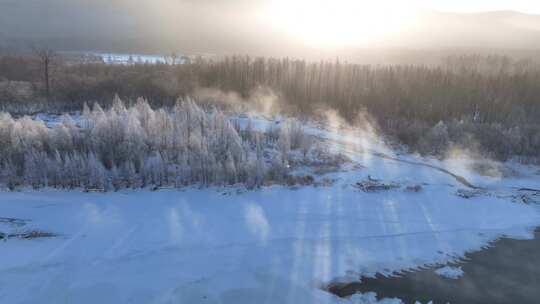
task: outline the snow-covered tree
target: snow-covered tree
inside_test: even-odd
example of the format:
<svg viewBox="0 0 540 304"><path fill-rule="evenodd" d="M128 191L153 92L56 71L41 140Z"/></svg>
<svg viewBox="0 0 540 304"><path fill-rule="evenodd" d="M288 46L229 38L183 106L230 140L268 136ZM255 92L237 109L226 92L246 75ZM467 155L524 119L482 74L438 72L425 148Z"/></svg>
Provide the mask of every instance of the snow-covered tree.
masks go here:
<svg viewBox="0 0 540 304"><path fill-rule="evenodd" d="M264 132L255 131L249 121L243 130L237 120L232 120L220 110L205 111L190 98L180 99L172 110L152 109L146 100L139 98L133 107L127 107L117 95L111 107L105 111L98 103L94 104L92 110L85 105L77 122L67 114L61 117L61 122L49 128L41 121L26 117L14 119L8 114L0 112L0 183L12 187L23 184L39 187L44 186L109 190L127 187L174 185L178 187L195 183L203 185L244 183L250 187L259 187L268 179L281 181L289 170L289 158L292 150L297 149L305 155L311 150L311 139L303 134L302 126L290 120L279 128L272 126Z"/></svg>
<svg viewBox="0 0 540 304"><path fill-rule="evenodd" d="M290 148L291 150L291 141L289 131L289 127L285 126L281 128L278 139L277 144L278 149L281 154L281 159L282 163L285 167L288 166L289 154Z"/></svg>

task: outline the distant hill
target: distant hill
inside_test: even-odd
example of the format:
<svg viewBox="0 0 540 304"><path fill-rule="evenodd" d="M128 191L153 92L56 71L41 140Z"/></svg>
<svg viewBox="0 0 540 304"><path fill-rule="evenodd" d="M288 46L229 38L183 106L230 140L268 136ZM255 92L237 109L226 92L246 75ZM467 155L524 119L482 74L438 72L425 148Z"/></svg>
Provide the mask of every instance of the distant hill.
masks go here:
<svg viewBox="0 0 540 304"><path fill-rule="evenodd" d="M525 14L513 11L495 11L491 12L475 13L464 14L435 12L426 14L420 18L419 25L405 35L405 39L398 40L400 44L410 43L414 46L420 47L429 46L469 48L467 47L521 49L540 48L540 15Z"/></svg>

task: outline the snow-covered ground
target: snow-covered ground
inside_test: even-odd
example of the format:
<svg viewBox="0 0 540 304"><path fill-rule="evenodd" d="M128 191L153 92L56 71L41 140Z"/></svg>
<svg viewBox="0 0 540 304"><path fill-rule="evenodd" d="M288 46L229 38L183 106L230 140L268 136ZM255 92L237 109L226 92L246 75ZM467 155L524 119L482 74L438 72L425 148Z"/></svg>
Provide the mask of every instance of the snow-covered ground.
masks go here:
<svg viewBox="0 0 540 304"><path fill-rule="evenodd" d="M512 187L538 185L537 168L514 166L521 174L508 178L487 178L468 170L467 160L440 161L411 155L399 155L367 134L328 131L310 126L309 131L325 140L329 147L348 154L356 164L341 172L328 173L328 177L338 180L331 186L293 188L274 186L248 192L240 188L224 188L169 190L128 190L106 193L89 193L49 190L0 193L0 217L27 219L24 225L0 221L0 231L7 233L38 230L56 233L58 237L27 240L12 238L0 242L0 303L296 303L368 303L376 301L372 294L340 299L320 289L331 282L351 281L380 272L387 275L424 265L445 264L460 258L467 251L479 250L502 235L518 238L532 238L532 228L540 225L540 210L537 205L518 202L509 195L517 191ZM421 162L441 167L465 177L473 184L484 187L484 191L469 199L457 196L456 191L467 188L453 177L431 167L379 157L378 152L412 162ZM395 189L373 193L363 192L353 185L369 177L402 186ZM263 128L276 123L259 117L253 120L254 127ZM420 192L405 191L405 186L423 185Z"/></svg>
<svg viewBox="0 0 540 304"><path fill-rule="evenodd" d="M164 56L154 55L131 54L111 53L92 53L96 56L101 57L103 61L107 64L122 64L120 65L139 63L146 63L153 64L162 63L166 63Z"/></svg>

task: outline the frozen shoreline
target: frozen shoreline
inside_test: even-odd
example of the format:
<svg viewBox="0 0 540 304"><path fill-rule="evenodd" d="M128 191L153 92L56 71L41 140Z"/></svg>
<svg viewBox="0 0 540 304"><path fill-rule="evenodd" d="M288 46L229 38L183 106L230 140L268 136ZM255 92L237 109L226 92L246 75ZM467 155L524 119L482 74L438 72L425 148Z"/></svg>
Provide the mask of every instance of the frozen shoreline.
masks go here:
<svg viewBox="0 0 540 304"><path fill-rule="evenodd" d="M379 298L390 297L398 297L408 303L419 301L423 303L464 303L495 304L518 303L537 303L540 296L540 292L537 287L540 274L540 267L537 262L537 253L540 247L540 228L535 231L535 238L531 240L519 240L508 238L499 239L480 251L467 253L464 259L441 268L440 265L407 272L395 277L363 278L361 282L355 282L333 287L332 291L341 296L345 296L362 292L374 292Z"/></svg>
<svg viewBox="0 0 540 304"><path fill-rule="evenodd" d="M479 250L487 243L502 235L518 238L532 238L531 227L540 223L540 216L535 206L505 202L499 199L481 198L470 201L445 192L443 185L417 194L400 192L371 194L351 190L341 187L288 189L283 187L272 187L257 191L228 195L214 189L163 190L155 192L142 190L107 193L83 193L75 191L0 192L0 214L16 218L31 218L28 226L60 234L58 238L35 240L10 240L1 243L3 257L0 263L0 300L12 303L49 299L50 303L62 303L62 298L81 303L91 295L89 302L124 303L140 298L141 303L166 303L183 300L192 303L205 303L208 298L217 303L251 303L256 299L265 303L348 303L318 289L331 281L350 281L377 273L390 274L405 269L413 269L422 265L455 261L466 252ZM22 285L36 291L31 293L21 293Z"/></svg>

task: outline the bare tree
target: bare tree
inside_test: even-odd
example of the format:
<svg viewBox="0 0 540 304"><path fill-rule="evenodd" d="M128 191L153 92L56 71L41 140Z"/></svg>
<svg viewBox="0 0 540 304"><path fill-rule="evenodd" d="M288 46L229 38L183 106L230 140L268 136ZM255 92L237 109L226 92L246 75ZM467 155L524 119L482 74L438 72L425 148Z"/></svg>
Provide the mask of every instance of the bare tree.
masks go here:
<svg viewBox="0 0 540 304"><path fill-rule="evenodd" d="M39 60L42 73L43 81L45 86L45 90L47 101L51 100L50 99L51 87L51 76L54 69L57 63L58 55L54 50L46 48L37 48L33 47L33 52Z"/></svg>

